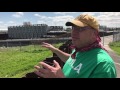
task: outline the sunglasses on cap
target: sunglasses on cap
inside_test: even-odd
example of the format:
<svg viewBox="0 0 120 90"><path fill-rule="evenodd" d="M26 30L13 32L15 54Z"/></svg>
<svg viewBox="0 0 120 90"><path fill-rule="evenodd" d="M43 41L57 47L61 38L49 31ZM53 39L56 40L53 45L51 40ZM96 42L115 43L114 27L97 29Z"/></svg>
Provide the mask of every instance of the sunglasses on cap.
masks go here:
<svg viewBox="0 0 120 90"><path fill-rule="evenodd" d="M76 30L81 32L82 31L90 29L94 29L90 27L89 26L81 27L76 26L72 26L72 30Z"/></svg>

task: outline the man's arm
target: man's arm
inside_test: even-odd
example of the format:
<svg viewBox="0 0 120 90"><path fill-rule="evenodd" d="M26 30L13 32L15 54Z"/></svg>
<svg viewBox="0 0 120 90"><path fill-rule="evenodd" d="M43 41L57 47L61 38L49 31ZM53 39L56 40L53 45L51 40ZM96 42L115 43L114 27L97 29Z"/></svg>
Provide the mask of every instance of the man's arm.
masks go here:
<svg viewBox="0 0 120 90"><path fill-rule="evenodd" d="M66 62L66 59L67 61L70 56L70 54L64 52L57 48L56 48L54 52L55 53L56 53L59 58L64 62Z"/></svg>
<svg viewBox="0 0 120 90"><path fill-rule="evenodd" d="M57 54L57 55L63 62L67 62L66 61L70 56L71 55L60 50L52 45L48 43L43 42L42 45L44 47L50 49L53 53Z"/></svg>

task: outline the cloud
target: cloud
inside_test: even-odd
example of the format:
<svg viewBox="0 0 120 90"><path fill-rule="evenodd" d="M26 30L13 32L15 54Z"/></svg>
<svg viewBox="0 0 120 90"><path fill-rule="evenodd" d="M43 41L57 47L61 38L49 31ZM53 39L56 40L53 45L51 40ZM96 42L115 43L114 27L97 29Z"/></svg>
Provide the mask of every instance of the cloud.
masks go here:
<svg viewBox="0 0 120 90"><path fill-rule="evenodd" d="M97 13L93 12L84 12L81 14L88 14L93 16Z"/></svg>
<svg viewBox="0 0 120 90"><path fill-rule="evenodd" d="M89 14L94 16L99 20L97 21L101 24L99 25L104 25L108 27L120 27L120 12L55 12L46 14L46 12L44 15L36 12L34 15L33 13L34 17L26 17L23 18L18 21L19 20L15 19L16 18L19 18L24 16L24 12L16 12L11 16L15 17L13 20L13 18L12 18L8 20L8 19L7 17L7 21L3 21L1 18L0 24L0 28L3 29L7 29L7 26L22 25L23 23L23 21L29 21L31 20L31 24L32 22L33 24L32 20L37 22L33 22L35 23L40 24L47 24L49 26L61 26L65 27L65 23L68 21L72 20L73 19L77 16L82 13L83 14ZM48 15L50 14L51 16ZM31 19L29 18L33 18Z"/></svg>
<svg viewBox="0 0 120 90"><path fill-rule="evenodd" d="M11 16L18 18L19 18L23 16L25 14L22 12L17 12Z"/></svg>
<svg viewBox="0 0 120 90"><path fill-rule="evenodd" d="M3 30L7 30L7 24L1 24L0 27L0 31Z"/></svg>
<svg viewBox="0 0 120 90"><path fill-rule="evenodd" d="M0 24L5 23L2 21L0 21Z"/></svg>
<svg viewBox="0 0 120 90"><path fill-rule="evenodd" d="M100 15L98 16L97 17L98 20L101 25L106 25L108 27L120 27L120 12L100 12Z"/></svg>
<svg viewBox="0 0 120 90"><path fill-rule="evenodd" d="M8 26L15 26L20 25L20 23L12 21L4 22L0 21L0 31L3 30L8 30Z"/></svg>
<svg viewBox="0 0 120 90"><path fill-rule="evenodd" d="M52 25L59 26L65 26L65 24L66 22L71 20L75 18L71 15L59 16L48 17L50 16L44 16L39 14L35 14L33 15L39 18L39 20L37 22L41 24L43 23L48 25L49 26L54 26Z"/></svg>
<svg viewBox="0 0 120 90"><path fill-rule="evenodd" d="M8 23L12 24L16 22L13 21L8 21Z"/></svg>
<svg viewBox="0 0 120 90"><path fill-rule="evenodd" d="M37 21L38 24L45 24L47 22L43 21L39 20L41 21Z"/></svg>
<svg viewBox="0 0 120 90"><path fill-rule="evenodd" d="M41 18L39 19L44 19L48 17L38 14L34 14L34 16Z"/></svg>

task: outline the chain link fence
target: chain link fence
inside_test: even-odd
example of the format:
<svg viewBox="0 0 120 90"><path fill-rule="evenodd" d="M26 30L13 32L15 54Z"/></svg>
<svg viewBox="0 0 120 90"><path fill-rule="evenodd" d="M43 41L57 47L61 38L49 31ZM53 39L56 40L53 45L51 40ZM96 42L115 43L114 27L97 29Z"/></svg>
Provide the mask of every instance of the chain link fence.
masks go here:
<svg viewBox="0 0 120 90"><path fill-rule="evenodd" d="M120 30L119 29L115 29L114 31L113 29L113 42L120 41Z"/></svg>
<svg viewBox="0 0 120 90"><path fill-rule="evenodd" d="M18 39L14 40L16 39L11 40L13 39L9 40L1 40L0 43L0 51L4 50L2 49L7 50L13 50L14 49L22 51L29 51L33 50L31 51L35 50L33 51L40 49L41 47L39 46L43 43L42 42L50 43L51 44L64 43L69 40L71 39L69 38L46 38L42 39L20 39L22 40Z"/></svg>
<svg viewBox="0 0 120 90"><path fill-rule="evenodd" d="M63 37L49 38L34 39L16 39L4 40L0 40L0 50L4 48L5 49L10 49L11 47L11 50L15 48L13 47L17 47L20 51L26 50L24 51L30 50L30 48L28 49L25 47L29 46L33 47L35 51L39 46L40 46L42 42L45 42L53 44L56 43L64 43L72 38L69 37L67 36L65 37L61 38ZM102 30L102 32L100 32L100 34L102 42L100 42L104 45L103 46L109 43L106 42L106 40L110 40L108 41L113 42L120 41L120 30L116 29L112 30L114 31L110 31Z"/></svg>

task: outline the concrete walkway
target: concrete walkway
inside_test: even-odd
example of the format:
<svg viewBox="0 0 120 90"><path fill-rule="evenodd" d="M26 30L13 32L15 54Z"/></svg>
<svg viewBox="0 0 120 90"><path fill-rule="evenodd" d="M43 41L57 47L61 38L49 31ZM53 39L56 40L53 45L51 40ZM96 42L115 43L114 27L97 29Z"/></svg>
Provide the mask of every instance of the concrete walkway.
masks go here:
<svg viewBox="0 0 120 90"><path fill-rule="evenodd" d="M108 44L113 41L113 36L111 35L112 36L107 36L103 38L102 36L101 38L102 42L101 43L108 51L109 55L111 56L114 61L117 71L117 78L120 78L120 56L115 53L109 46ZM104 41L103 42L103 40L104 40Z"/></svg>

